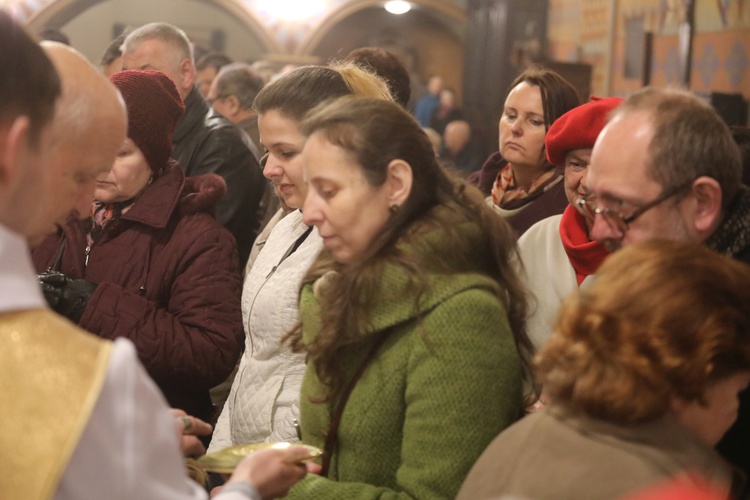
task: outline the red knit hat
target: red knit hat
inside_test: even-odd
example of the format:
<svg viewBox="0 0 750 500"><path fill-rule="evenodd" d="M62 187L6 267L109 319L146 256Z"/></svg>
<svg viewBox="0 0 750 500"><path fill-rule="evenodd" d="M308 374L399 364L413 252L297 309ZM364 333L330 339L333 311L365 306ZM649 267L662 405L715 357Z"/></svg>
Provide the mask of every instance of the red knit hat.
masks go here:
<svg viewBox="0 0 750 500"><path fill-rule="evenodd" d="M155 176L161 175L166 169L168 160L172 153L172 137L175 129L184 112L184 105L176 87L169 77L159 71L147 70L127 70L113 74L109 79L119 90L125 102L128 116L128 137L136 144L143 154Z"/></svg>
<svg viewBox="0 0 750 500"><path fill-rule="evenodd" d="M595 142L599 134L608 121L610 112L625 101L620 98L599 98L591 96L592 100L569 111L556 120L550 127L545 138L545 146L548 161L555 166L563 167L567 153L572 150L593 148Z"/></svg>

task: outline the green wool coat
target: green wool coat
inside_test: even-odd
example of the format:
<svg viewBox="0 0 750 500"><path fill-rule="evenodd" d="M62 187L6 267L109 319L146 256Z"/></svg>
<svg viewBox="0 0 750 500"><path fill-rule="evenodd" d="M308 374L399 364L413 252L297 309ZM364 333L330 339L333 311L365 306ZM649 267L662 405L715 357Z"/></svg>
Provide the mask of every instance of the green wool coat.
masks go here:
<svg viewBox="0 0 750 500"><path fill-rule="evenodd" d="M310 475L291 489L288 499L421 499L454 498L470 468L492 439L519 417L522 404L522 369L503 305L496 297L498 283L480 272L449 274L430 273L429 288L423 293L418 311L403 269L391 265L383 271L371 317L371 329L353 354L340 361L345 386L369 352L377 335L391 329L387 338L353 390L343 413L328 478ZM326 392L310 364L304 378L301 393L301 426L303 442L323 448L335 402L315 403L310 400ZM304 339L311 339L320 328L319 305L309 285L302 291L300 308ZM477 225L470 224L471 237L459 242L451 241L433 248L448 252L477 249L469 243L482 238Z"/></svg>

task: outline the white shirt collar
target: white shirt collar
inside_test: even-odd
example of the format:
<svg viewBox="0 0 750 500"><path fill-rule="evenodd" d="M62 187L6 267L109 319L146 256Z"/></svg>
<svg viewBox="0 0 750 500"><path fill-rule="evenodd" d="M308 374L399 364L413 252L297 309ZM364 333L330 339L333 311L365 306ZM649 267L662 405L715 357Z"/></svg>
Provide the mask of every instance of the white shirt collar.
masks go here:
<svg viewBox="0 0 750 500"><path fill-rule="evenodd" d="M34 271L27 242L23 237L0 224L0 313L22 310L44 308L46 304Z"/></svg>

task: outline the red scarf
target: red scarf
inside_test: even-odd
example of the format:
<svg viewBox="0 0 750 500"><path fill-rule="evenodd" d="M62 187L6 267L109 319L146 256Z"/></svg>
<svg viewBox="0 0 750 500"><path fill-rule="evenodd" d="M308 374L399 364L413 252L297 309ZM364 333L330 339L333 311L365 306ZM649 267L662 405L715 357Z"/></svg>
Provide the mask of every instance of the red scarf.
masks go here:
<svg viewBox="0 0 750 500"><path fill-rule="evenodd" d="M596 241L590 241L587 234L585 219L573 206L568 205L563 213L559 228L562 243L569 260L575 271L579 287L587 276L595 273L600 265L609 254L606 248L600 243Z"/></svg>

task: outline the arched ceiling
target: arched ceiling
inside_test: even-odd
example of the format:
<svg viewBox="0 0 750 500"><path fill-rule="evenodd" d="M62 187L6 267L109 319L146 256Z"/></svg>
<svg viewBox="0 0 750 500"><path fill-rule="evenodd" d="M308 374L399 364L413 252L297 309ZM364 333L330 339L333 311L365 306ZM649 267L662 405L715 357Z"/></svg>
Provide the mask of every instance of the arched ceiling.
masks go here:
<svg viewBox="0 0 750 500"><path fill-rule="evenodd" d="M202 0L221 8L244 23L266 49L268 53L306 55L312 54L322 38L343 19L356 12L384 3L384 0L327 0L327 8L319 14L299 23L287 24L282 20L272 18L258 6L259 0ZM44 27L60 27L91 7L106 0L19 0L11 3L11 9L18 18L26 22L32 30L38 30ZM410 0L414 7L428 13L462 40L466 18L465 0Z"/></svg>
<svg viewBox="0 0 750 500"><path fill-rule="evenodd" d="M312 54L320 42L339 22L357 12L383 4L383 0L350 0L342 2L330 8L316 26L305 35L297 46L295 52L299 54ZM463 32L466 21L466 10L459 2L448 0L410 0L416 9L420 9L428 13L460 39L463 39Z"/></svg>

